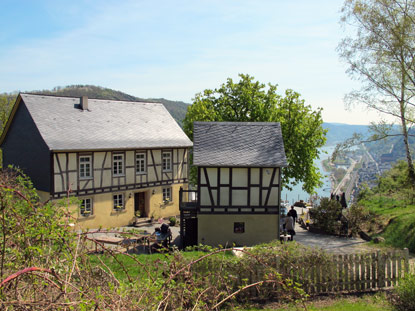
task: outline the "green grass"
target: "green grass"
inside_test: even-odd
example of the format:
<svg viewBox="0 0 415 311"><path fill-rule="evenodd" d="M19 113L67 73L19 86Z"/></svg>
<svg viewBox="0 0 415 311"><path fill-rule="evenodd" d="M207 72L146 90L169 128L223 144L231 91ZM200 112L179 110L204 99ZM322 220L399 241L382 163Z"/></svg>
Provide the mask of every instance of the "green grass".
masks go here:
<svg viewBox="0 0 415 311"><path fill-rule="evenodd" d="M380 235L385 239L385 246L392 246L398 248L403 248L407 247L411 252L415 252L415 205L410 205L401 200L393 198L389 198L384 196L378 196L374 195L372 198L360 201L361 205L362 204L371 212L381 217L386 226L384 230Z"/></svg>
<svg viewBox="0 0 415 311"><path fill-rule="evenodd" d="M145 279L162 277L163 268L171 263L175 259L174 254L164 253L166 254L158 253L153 254L132 254L128 255L122 254L118 254L114 257L107 254L93 254L89 256L92 266L100 267L107 271L110 269L116 278L120 281L128 281L127 271L131 279ZM186 259L194 260L207 254L206 252L198 251L187 251L179 253ZM227 252L225 256L234 256ZM108 267L103 266L100 260L100 258L104 264ZM217 256L219 256L224 254L218 254Z"/></svg>
<svg viewBox="0 0 415 311"><path fill-rule="evenodd" d="M388 302L383 294L378 294L376 295L368 295L360 297L338 298L337 299L333 298L324 300L310 301L306 303L307 310L310 311L324 310L335 311L391 311L392 309ZM263 308L243 309L246 311L255 311L259 310L268 311L293 311L304 310L301 305L286 305L275 308Z"/></svg>

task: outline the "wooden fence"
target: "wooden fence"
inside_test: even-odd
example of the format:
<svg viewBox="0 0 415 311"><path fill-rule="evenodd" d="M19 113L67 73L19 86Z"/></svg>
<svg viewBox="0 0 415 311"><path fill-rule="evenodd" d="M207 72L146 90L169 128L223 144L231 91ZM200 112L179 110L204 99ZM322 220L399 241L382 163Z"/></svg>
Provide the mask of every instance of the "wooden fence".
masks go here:
<svg viewBox="0 0 415 311"><path fill-rule="evenodd" d="M292 278L296 281L302 284L305 291L310 294L316 294L333 292L352 291L362 291L375 290L396 285L402 277L409 272L409 253L407 248L402 251L365 253L359 254L337 255L333 255L333 260L331 264L317 265L308 270L304 270L290 273Z"/></svg>
<svg viewBox="0 0 415 311"><path fill-rule="evenodd" d="M313 295L327 293L336 293L349 291L358 292L371 291L389 287L396 285L402 277L409 273L409 252L406 247L404 250L400 250L388 252L383 252L379 251L371 253L365 253L342 255L330 255L329 259L317 264L305 263L285 264L286 260L276 256L273 261L265 266L263 264L253 265L248 270L235 267L234 271L229 270L235 279L235 287L239 287L243 284L252 284L265 279L264 274L268 267L281 274L283 279L290 279L300 284L307 294ZM259 294L254 287L249 292L253 295ZM208 267L205 271L211 269Z"/></svg>

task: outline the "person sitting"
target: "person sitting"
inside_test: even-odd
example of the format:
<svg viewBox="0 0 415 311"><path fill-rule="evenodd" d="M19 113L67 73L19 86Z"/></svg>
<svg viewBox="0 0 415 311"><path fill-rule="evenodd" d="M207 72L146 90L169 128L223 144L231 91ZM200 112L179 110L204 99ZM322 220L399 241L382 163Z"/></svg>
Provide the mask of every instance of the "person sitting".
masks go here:
<svg viewBox="0 0 415 311"><path fill-rule="evenodd" d="M172 237L171 229L170 228L168 224L163 223L160 228L160 235L156 238L158 238L158 242L161 242L162 245L167 248L170 244Z"/></svg>
<svg viewBox="0 0 415 311"><path fill-rule="evenodd" d="M171 230L168 224L163 224L159 227L155 228L155 232L152 234L154 235L156 239L155 243L151 246L152 251L158 251L163 249L167 249L170 245L171 244L172 236Z"/></svg>

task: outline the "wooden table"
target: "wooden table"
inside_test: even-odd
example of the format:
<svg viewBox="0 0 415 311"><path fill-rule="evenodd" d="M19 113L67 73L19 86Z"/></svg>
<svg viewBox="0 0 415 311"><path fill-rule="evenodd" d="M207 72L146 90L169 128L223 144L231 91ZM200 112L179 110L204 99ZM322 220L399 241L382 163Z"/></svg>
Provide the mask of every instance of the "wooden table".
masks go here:
<svg viewBox="0 0 415 311"><path fill-rule="evenodd" d="M104 244L118 245L118 246L123 242L124 238L115 237L111 236L100 236L92 239L95 241L95 249L97 253L97 247L99 243Z"/></svg>
<svg viewBox="0 0 415 311"><path fill-rule="evenodd" d="M151 252L150 247L151 235L147 234L142 234L144 235L134 235L130 238L126 237L102 236L100 236L92 239L97 243L95 243L95 247L96 253L98 250L98 245L99 243L103 244L107 244L125 247L128 253L128 251L131 246L143 245L148 248L149 252Z"/></svg>

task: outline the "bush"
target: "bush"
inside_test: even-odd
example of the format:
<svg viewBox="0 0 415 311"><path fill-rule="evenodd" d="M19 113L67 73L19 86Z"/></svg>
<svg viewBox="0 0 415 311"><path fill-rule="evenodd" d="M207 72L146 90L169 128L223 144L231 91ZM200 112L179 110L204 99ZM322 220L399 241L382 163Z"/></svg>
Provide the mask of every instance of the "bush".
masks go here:
<svg viewBox="0 0 415 311"><path fill-rule="evenodd" d="M415 274L410 274L401 280L399 285L395 288L391 297L391 302L394 308L399 311L415 311Z"/></svg>
<svg viewBox="0 0 415 311"><path fill-rule="evenodd" d="M329 200L329 198L322 198L318 206L310 210L310 217L313 221L313 226L318 229L326 233L331 234L336 234L340 233L341 225L339 222L341 218L342 214L342 208L339 202L335 200Z"/></svg>
<svg viewBox="0 0 415 311"><path fill-rule="evenodd" d="M354 204L347 210L346 215L348 222L348 227L350 234L354 236L358 234L358 233L363 228L359 227L363 224L366 224L366 227L369 226L368 231L369 232L373 230L371 227L376 225L376 219L375 215L366 208L357 202L356 204Z"/></svg>
<svg viewBox="0 0 415 311"><path fill-rule="evenodd" d="M175 226L177 222L177 221L176 217L171 217L170 216L169 221L170 226Z"/></svg>

